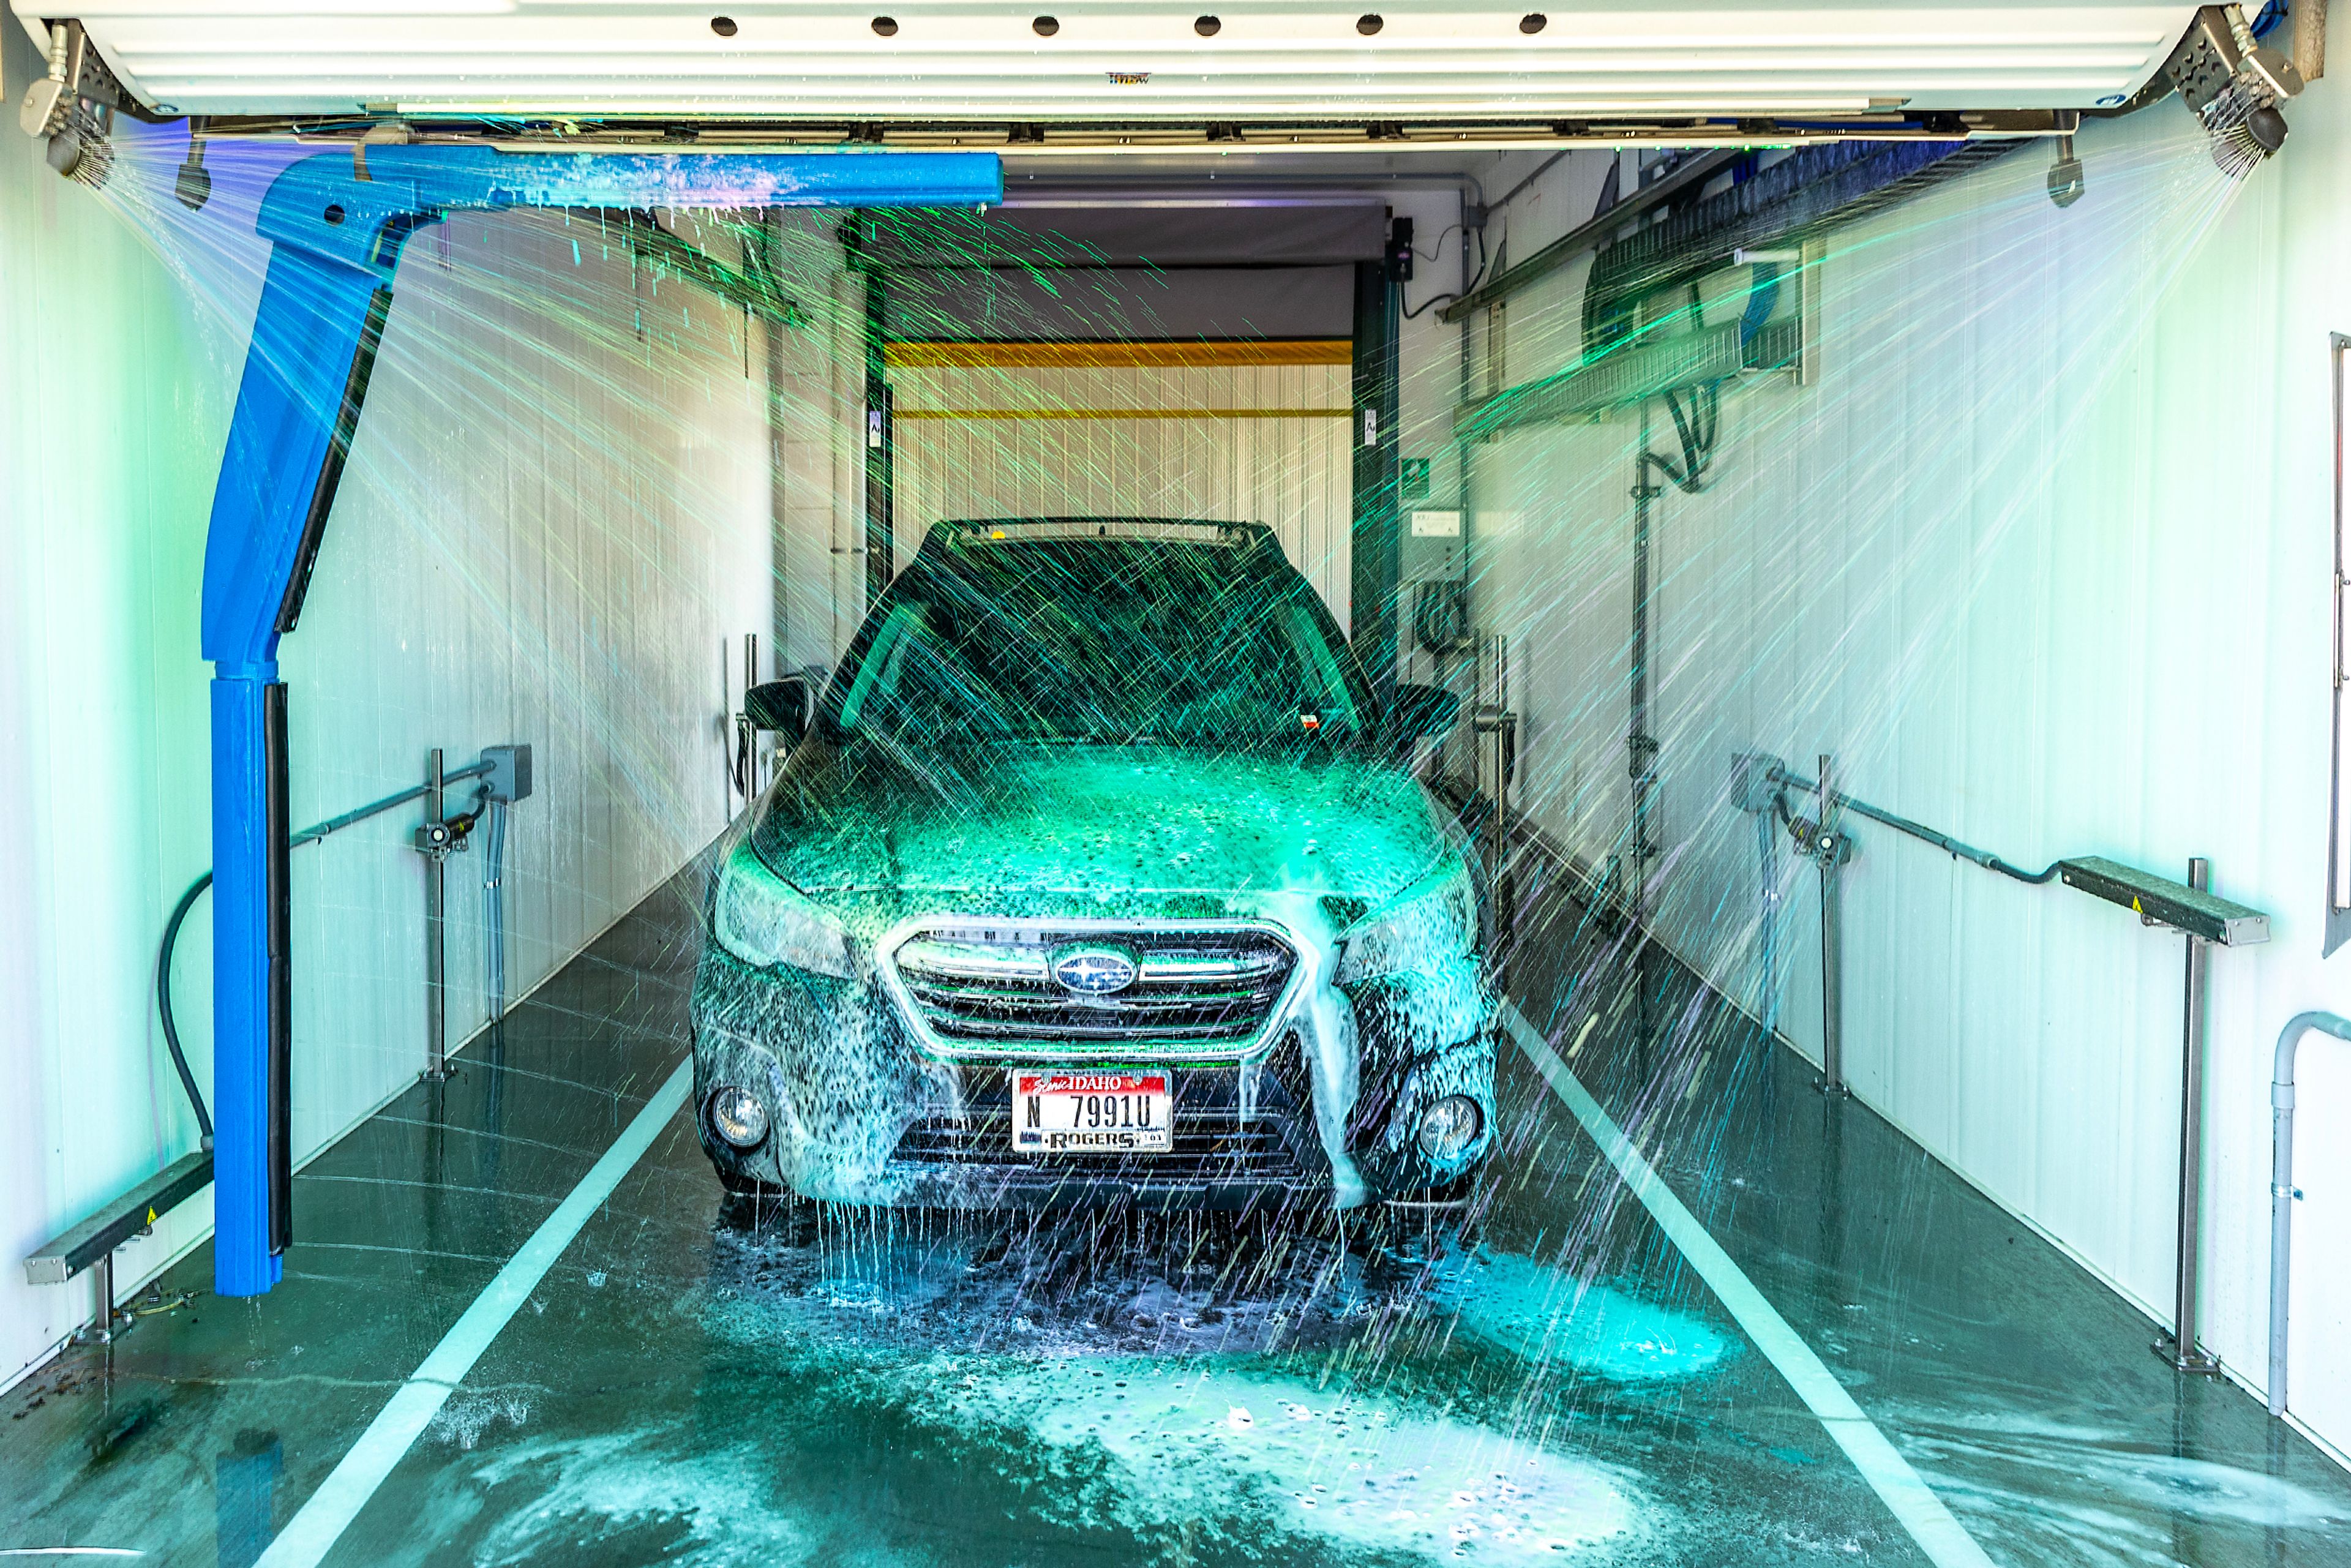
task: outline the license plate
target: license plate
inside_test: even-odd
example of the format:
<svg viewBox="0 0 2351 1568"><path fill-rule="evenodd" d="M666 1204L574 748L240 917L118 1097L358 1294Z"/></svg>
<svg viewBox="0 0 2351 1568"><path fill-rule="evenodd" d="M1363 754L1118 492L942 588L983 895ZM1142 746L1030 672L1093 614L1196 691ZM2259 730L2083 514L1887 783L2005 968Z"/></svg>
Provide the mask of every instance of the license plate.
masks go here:
<svg viewBox="0 0 2351 1568"><path fill-rule="evenodd" d="M1114 1070L1096 1071L1015 1069L1012 1072L1013 1147L1016 1152L1046 1154L1164 1153L1172 1151L1172 1107L1166 1071L1160 1070Z"/></svg>

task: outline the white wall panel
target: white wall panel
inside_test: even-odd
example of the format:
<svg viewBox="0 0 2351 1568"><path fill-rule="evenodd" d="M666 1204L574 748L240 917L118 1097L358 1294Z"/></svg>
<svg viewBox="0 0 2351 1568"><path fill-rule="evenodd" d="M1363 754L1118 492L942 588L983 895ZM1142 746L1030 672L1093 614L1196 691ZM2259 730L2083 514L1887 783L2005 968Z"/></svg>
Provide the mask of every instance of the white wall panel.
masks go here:
<svg viewBox="0 0 2351 1568"><path fill-rule="evenodd" d="M2195 123L2173 103L2084 134L2090 193L2063 212L2042 193L2046 155L2032 149L1836 235L1823 271L1824 379L1805 390L1771 377L1726 393L1715 487L1658 502L1655 672L1669 866L1658 924L1671 943L1737 997L1756 1000L1753 825L1723 799L1732 753L1761 747L1804 771L1830 750L1851 792L2035 868L2059 855L2105 854L2178 879L2191 853L2212 857L2217 889L2273 914L2274 941L2212 959L2204 1335L2235 1373L2258 1385L2265 1355L2269 1052L2279 1025L2302 1008L2351 1009L2351 956L2321 962L2329 600L2327 331L2350 323L2347 84L2327 79L2295 103L2286 154L2234 189L2214 172ZM2173 1256L2182 945L2074 891L2015 883L1862 821L1863 855L1846 879L1845 1052L1855 1092L1961 1174L2049 1234L2151 1315L2167 1317ZM1484 619L1519 637L1527 663L1526 808L1595 861L1623 850L1634 423L1520 431L1479 448L1473 483ZM2323 1135L2304 1173L2294 1408L2339 1448L2351 1447L2351 1364L2329 1341L2327 1303L2351 1299L2351 1255L2325 1240L2351 1221L2351 1167ZM1808 1052L1820 1041L1815 882L1783 857L1783 1030ZM1539 312L1512 307L1510 381L1555 369L1576 350L1573 295ZM2303 1099L2314 1126L2351 1114L2351 1072L2325 1066Z"/></svg>
<svg viewBox="0 0 2351 1568"><path fill-rule="evenodd" d="M413 783L436 744L454 766L509 739L534 746L537 792L511 812L508 987L519 997L672 873L722 826L722 650L773 617L765 345L736 308L632 264L590 223L514 214L461 218L412 243L361 426L299 627L280 650L291 701L293 816L308 823ZM173 152L126 155L110 198L162 242L42 165L37 141L0 141L0 1061L13 1087L0 1101L0 1380L37 1362L91 1311L89 1284L29 1289L12 1261L195 1143L154 1024L151 969L164 913L210 858L206 679L195 628L205 522L253 307L259 252L222 152L214 205L192 216L169 199ZM418 814L410 807L294 852L297 1154L317 1150L413 1080L424 1055L420 860L404 844ZM480 852L449 862L451 1039L461 1041L481 1019ZM201 1082L209 1089L209 901L181 943L178 1009ZM820 420L799 423L795 518L824 549L837 487ZM123 1290L203 1237L208 1194L123 1255ZM808 378L832 379L829 308L784 357ZM32 57L11 30L5 91L21 92Z"/></svg>
<svg viewBox="0 0 2351 1568"><path fill-rule="evenodd" d="M930 524L945 519L1029 515L1176 516L1265 523L1274 528L1292 563L1312 581L1343 627L1347 621L1353 505L1351 448L1352 369L1347 364L1154 366L1150 367L902 366L890 371L896 401L895 500L902 559L910 559ZM981 410L1050 417L971 417ZM1165 410L1166 417L1118 417Z"/></svg>

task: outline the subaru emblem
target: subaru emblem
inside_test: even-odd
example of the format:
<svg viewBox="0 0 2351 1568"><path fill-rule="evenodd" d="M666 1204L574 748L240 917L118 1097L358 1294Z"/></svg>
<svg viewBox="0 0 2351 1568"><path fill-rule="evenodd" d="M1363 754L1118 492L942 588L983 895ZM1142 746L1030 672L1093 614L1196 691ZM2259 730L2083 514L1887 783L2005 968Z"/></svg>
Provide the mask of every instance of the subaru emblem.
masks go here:
<svg viewBox="0 0 2351 1568"><path fill-rule="evenodd" d="M1067 991L1084 996L1104 996L1123 990L1134 983L1140 968L1133 952L1117 946L1102 945L1072 945L1054 953L1050 969L1054 979Z"/></svg>

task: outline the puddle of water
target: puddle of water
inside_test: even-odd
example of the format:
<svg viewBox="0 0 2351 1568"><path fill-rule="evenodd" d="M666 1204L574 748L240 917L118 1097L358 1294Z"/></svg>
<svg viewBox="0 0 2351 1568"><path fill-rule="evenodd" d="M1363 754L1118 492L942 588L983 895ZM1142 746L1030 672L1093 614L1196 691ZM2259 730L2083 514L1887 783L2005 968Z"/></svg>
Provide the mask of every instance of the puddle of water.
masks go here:
<svg viewBox="0 0 2351 1568"><path fill-rule="evenodd" d="M469 1552L475 1568L514 1568L549 1562L656 1562L695 1568L758 1568L817 1559L864 1568L894 1568L918 1561L854 1534L854 1529L810 1510L776 1501L772 1469L753 1448L683 1444L683 1433L639 1430L570 1440L527 1440L506 1448L471 1470L466 1490L477 1497L509 1490L528 1494L497 1516ZM444 1530L470 1508L453 1511L439 1521Z"/></svg>
<svg viewBox="0 0 2351 1568"><path fill-rule="evenodd" d="M956 1226L942 1231L883 1227L858 1236L788 1239L721 1231L712 1278L723 1295L774 1332L804 1333L826 1343L857 1343L885 1351L937 1350L1018 1354L1146 1354L1179 1357L1249 1354L1333 1343L1357 1332L1383 1311L1408 1311L1413 1302L1366 1288L1363 1261L1332 1240L1289 1236L1223 1235L1150 1228L1142 1233L1048 1226L1037 1228Z"/></svg>
<svg viewBox="0 0 2351 1568"><path fill-rule="evenodd" d="M1431 1303L1457 1313L1461 1328L1476 1338L1540 1366L1561 1363L1617 1382L1639 1384L1696 1376L1719 1364L1731 1348L1727 1336L1696 1316L1668 1309L1605 1284L1589 1283L1519 1254L1482 1253L1445 1259L1432 1270Z"/></svg>
<svg viewBox="0 0 2351 1568"><path fill-rule="evenodd" d="M2081 1563L2126 1568L2178 1563L2181 1528L2239 1534L2252 1531L2343 1538L2351 1560L2351 1506L2288 1480L2236 1466L2147 1450L2113 1432L2011 1416L1963 1423L1906 1421L1917 1458L1933 1467L1929 1480L1959 1508L1980 1519L1985 1538L2030 1536L2045 1552L2054 1536Z"/></svg>

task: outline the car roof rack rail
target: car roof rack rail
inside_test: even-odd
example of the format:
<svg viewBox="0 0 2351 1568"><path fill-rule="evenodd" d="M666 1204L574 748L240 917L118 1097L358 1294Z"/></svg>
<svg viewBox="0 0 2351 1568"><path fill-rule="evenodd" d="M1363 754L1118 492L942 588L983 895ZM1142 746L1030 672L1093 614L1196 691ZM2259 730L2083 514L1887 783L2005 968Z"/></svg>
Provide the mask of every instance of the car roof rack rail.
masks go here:
<svg viewBox="0 0 2351 1568"><path fill-rule="evenodd" d="M1156 517L1066 516L946 520L934 528L933 538L947 538L960 543L1065 538L1102 538L1255 546L1273 541L1273 531L1266 523Z"/></svg>

